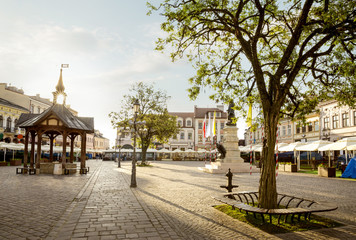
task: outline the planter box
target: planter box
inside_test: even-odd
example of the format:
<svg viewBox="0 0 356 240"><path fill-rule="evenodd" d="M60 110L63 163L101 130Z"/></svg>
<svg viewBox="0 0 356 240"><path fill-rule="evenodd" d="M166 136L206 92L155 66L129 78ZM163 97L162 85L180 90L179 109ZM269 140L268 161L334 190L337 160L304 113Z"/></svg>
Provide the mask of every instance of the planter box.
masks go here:
<svg viewBox="0 0 356 240"><path fill-rule="evenodd" d="M7 166L7 162L0 162L0 167L3 166Z"/></svg>
<svg viewBox="0 0 356 240"><path fill-rule="evenodd" d="M284 172L285 170L285 166L287 165L283 164L279 164L278 166L278 170L281 172Z"/></svg>
<svg viewBox="0 0 356 240"><path fill-rule="evenodd" d="M335 177L336 175L336 168L330 167L325 168L323 167L318 167L318 176L325 177Z"/></svg>
<svg viewBox="0 0 356 240"><path fill-rule="evenodd" d="M22 165L22 160L21 159L17 159L15 160L10 160L10 166L18 166Z"/></svg>
<svg viewBox="0 0 356 240"><path fill-rule="evenodd" d="M293 164L289 165L285 165L285 170L284 168L285 172L297 172L297 165Z"/></svg>

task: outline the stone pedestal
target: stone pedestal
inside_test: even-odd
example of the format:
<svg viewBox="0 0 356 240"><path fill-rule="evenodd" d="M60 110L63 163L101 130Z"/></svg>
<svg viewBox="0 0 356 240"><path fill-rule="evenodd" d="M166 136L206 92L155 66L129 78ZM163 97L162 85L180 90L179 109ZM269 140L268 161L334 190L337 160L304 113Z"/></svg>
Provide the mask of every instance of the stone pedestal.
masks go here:
<svg viewBox="0 0 356 240"><path fill-rule="evenodd" d="M238 173L259 172L259 169L256 168L256 166L252 166L252 170L249 163L245 163L243 159L240 155L240 151L238 145L238 137L237 133L238 129L236 126L231 125L227 125L224 129L224 136L223 145L226 151L225 159L220 159L216 162L212 162L211 165L206 165L203 169L204 172L213 173L226 173L231 168L231 172L235 173L240 172Z"/></svg>

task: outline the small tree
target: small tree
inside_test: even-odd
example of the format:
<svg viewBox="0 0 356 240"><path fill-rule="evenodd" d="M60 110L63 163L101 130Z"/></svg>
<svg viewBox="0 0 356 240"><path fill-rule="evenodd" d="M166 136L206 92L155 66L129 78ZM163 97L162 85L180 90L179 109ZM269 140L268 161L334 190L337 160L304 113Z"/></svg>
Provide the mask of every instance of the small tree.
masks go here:
<svg viewBox="0 0 356 240"><path fill-rule="evenodd" d="M159 7L148 4L151 10L157 10L166 18L160 27L168 33L167 37L158 40L156 49L161 50L168 46L173 59L186 56L194 63L197 70L196 75L189 80L193 85L190 89L190 97L195 98L199 94L201 86L211 86L215 91L211 99L235 102L236 110L242 110L251 101L259 105L263 115L265 143L262 154L262 171L259 190L259 202L263 208L275 208L277 204L277 197L274 153L276 138L277 125L281 116L286 115L293 117L297 114L306 114L322 100L332 96L345 103L354 105L356 100L355 60L356 0L294 0L285 2L273 0L162 0Z"/></svg>
<svg viewBox="0 0 356 240"><path fill-rule="evenodd" d="M166 142L169 138L178 133L178 129L176 121L176 117L169 115L166 107L166 103L169 98L163 91L154 89L154 85L147 84L140 82L131 86L130 90L131 94L125 95L121 105L121 110L118 112L111 112L109 115L112 124L115 129L118 127L131 127L129 121L133 119L132 107L137 98L140 106L136 121L145 121L145 123L137 132L138 142L142 150L142 162L146 162L146 153L153 140L162 142Z"/></svg>

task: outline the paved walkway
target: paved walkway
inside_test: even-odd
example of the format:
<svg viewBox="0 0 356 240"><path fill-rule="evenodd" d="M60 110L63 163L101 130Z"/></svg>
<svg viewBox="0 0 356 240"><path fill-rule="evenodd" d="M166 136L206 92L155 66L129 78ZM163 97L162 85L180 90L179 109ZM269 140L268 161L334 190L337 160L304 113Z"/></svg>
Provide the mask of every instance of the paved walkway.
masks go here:
<svg viewBox="0 0 356 240"><path fill-rule="evenodd" d="M0 239L356 239L356 200L355 181L321 178L307 175L280 173L277 182L279 192L320 200L338 202L339 210L323 214L346 224L342 227L297 233L271 235L234 220L210 207L217 203L209 196L223 192L218 186L226 184L226 177L222 174L209 174L201 172L197 168L203 166L203 162L153 162L154 167L137 168L137 188L130 188L131 162L122 162L122 168L117 168L117 163L98 160L91 160L87 162L90 169L88 175L55 176L49 175L15 175L15 167L0 167ZM241 191L258 189L259 174L234 174L234 184L238 184Z"/></svg>

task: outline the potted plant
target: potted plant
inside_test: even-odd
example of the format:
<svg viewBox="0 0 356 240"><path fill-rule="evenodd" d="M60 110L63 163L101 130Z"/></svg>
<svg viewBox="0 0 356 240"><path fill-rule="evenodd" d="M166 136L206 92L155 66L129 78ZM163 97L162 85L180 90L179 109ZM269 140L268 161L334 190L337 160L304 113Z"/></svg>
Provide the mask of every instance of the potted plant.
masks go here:
<svg viewBox="0 0 356 240"><path fill-rule="evenodd" d="M18 166L22 165L22 159L16 158L11 160L10 161L10 166Z"/></svg>
<svg viewBox="0 0 356 240"><path fill-rule="evenodd" d="M336 175L336 169L335 167L331 167L326 164L322 163L318 165L318 176L325 177L335 177Z"/></svg>
<svg viewBox="0 0 356 240"><path fill-rule="evenodd" d="M283 169L287 172L297 172L297 165L295 164L290 163L292 162L287 162L285 165L285 169Z"/></svg>
<svg viewBox="0 0 356 240"><path fill-rule="evenodd" d="M285 167L286 163L284 162L279 162L278 170L282 172L286 171L285 170Z"/></svg>

